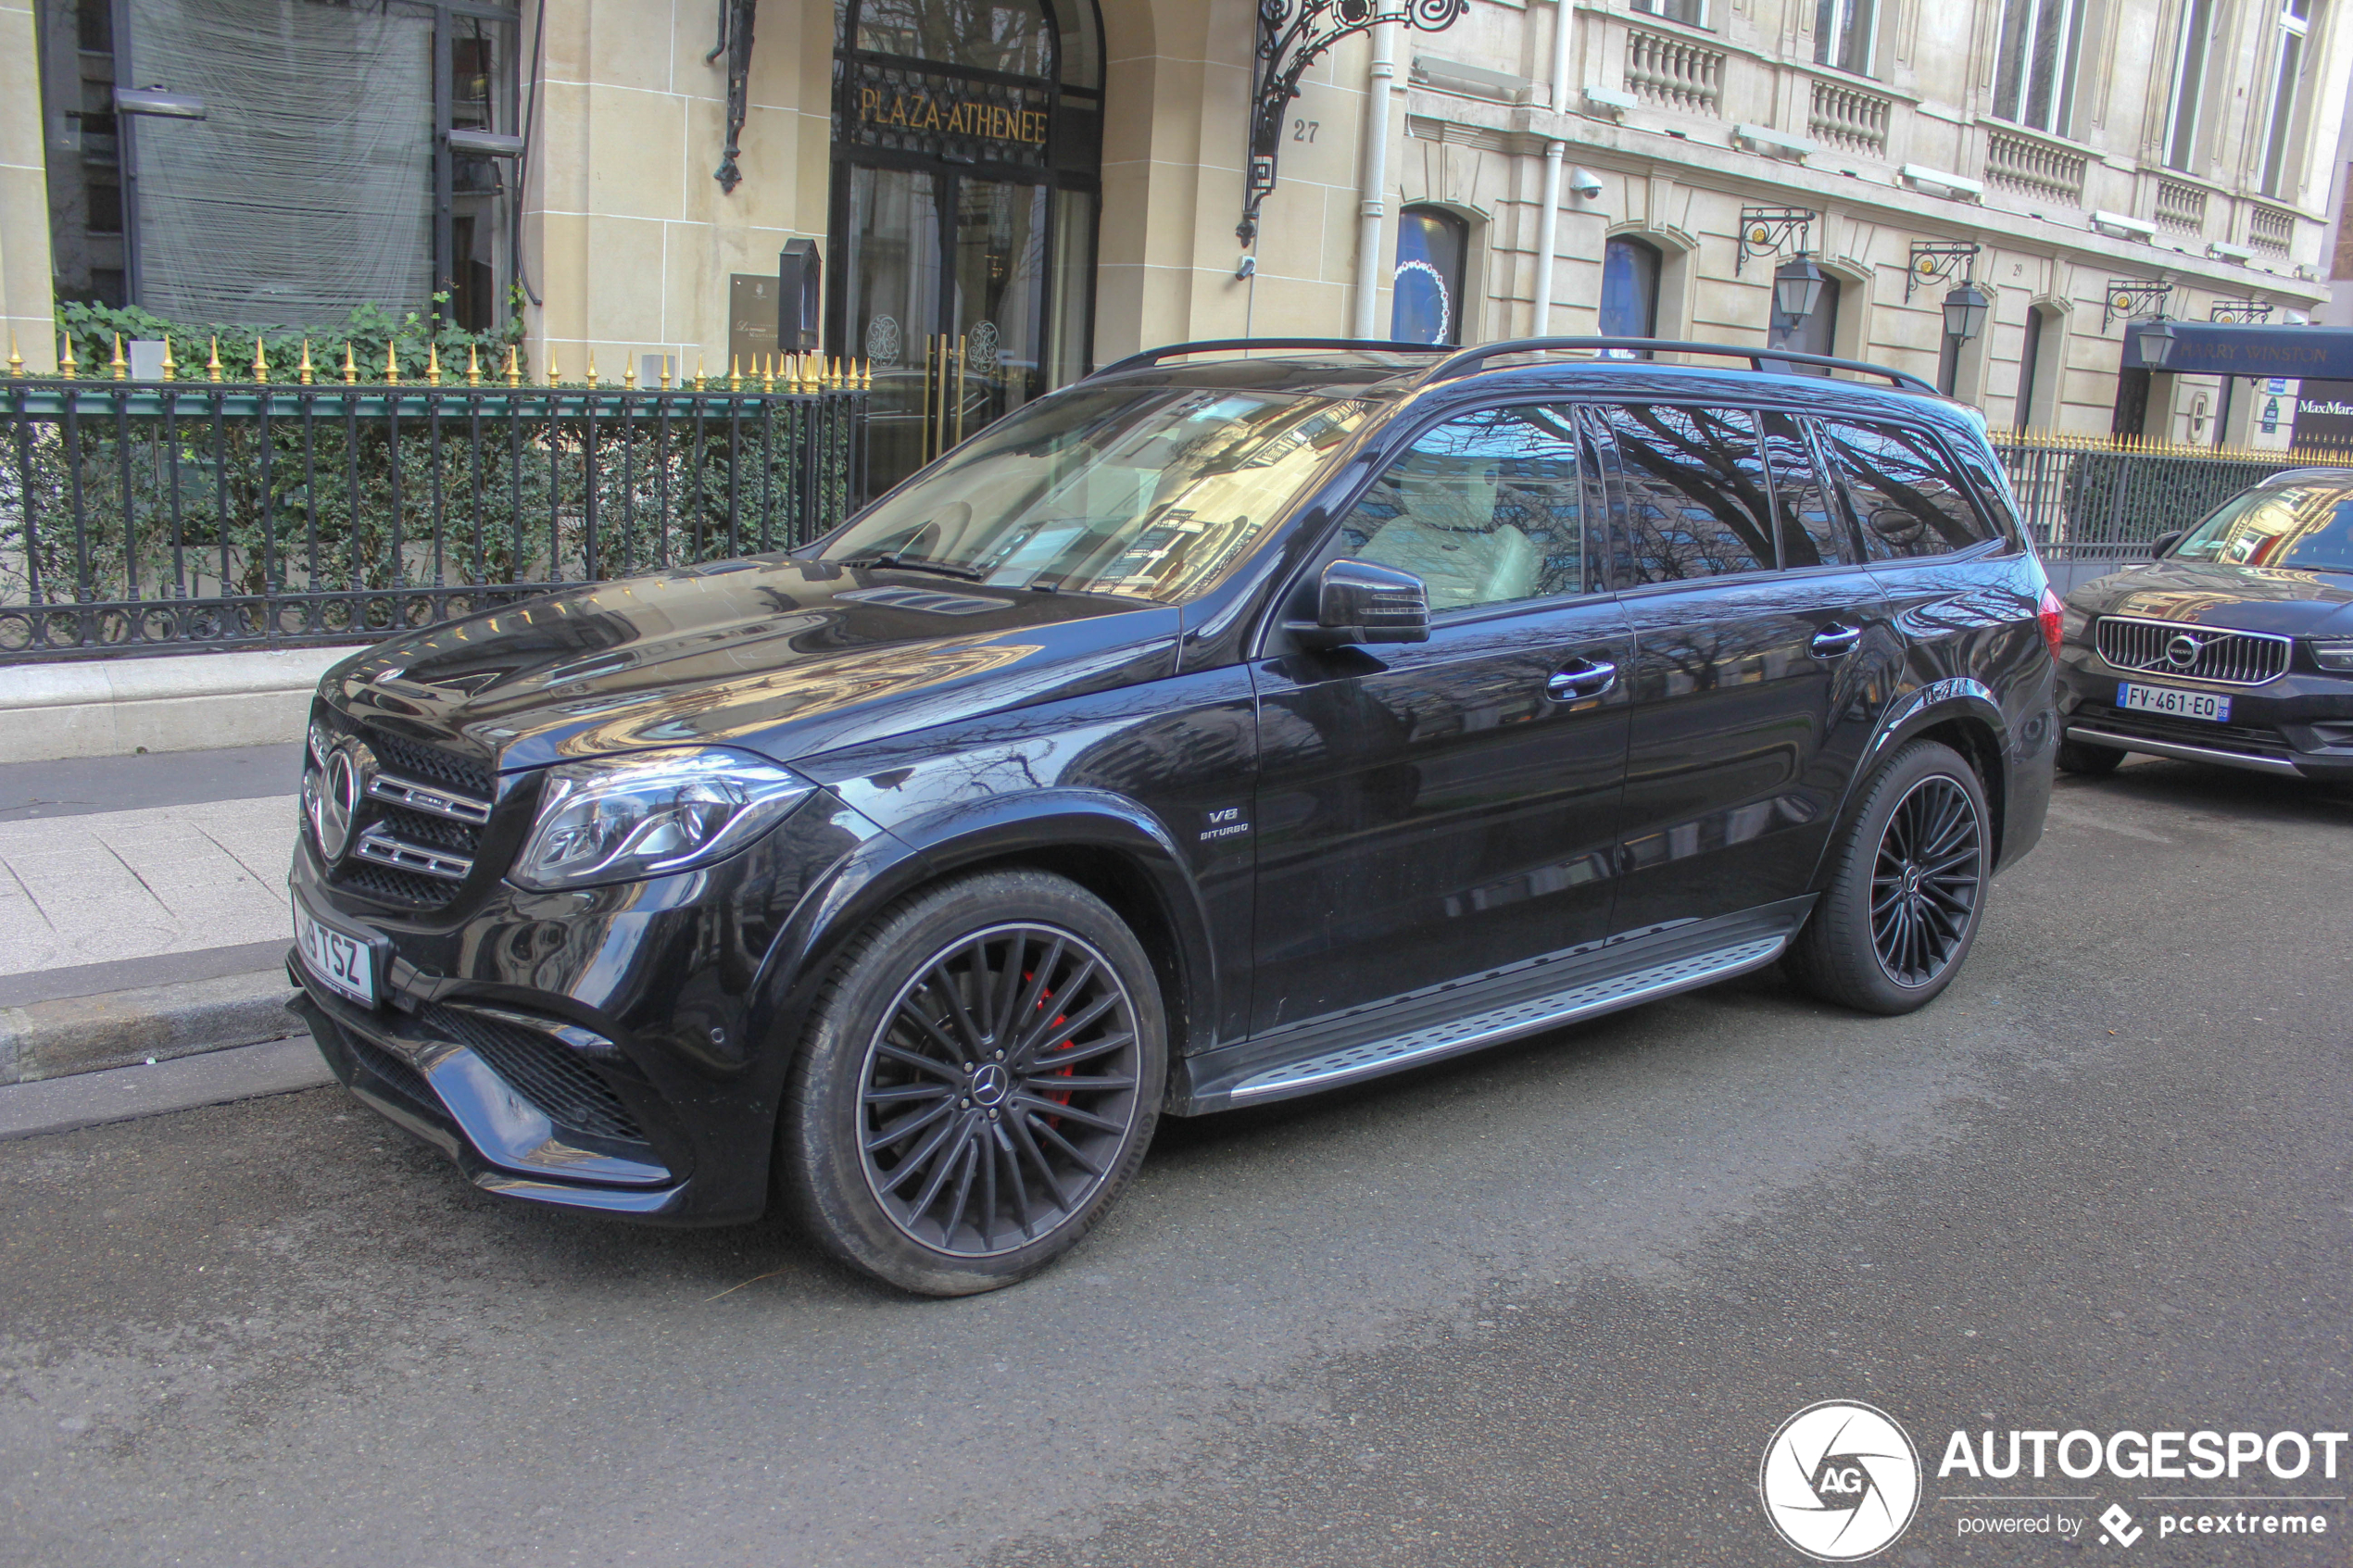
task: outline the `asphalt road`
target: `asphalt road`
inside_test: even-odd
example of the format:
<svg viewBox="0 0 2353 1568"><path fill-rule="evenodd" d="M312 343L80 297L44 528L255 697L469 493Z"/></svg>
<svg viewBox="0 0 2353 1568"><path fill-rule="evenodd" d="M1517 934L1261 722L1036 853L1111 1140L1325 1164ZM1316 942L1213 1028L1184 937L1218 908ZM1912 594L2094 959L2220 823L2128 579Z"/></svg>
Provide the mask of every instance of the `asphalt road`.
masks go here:
<svg viewBox="0 0 2353 1568"><path fill-rule="evenodd" d="M2098 1500L2007 1512L2089 1514L2120 1500L2147 1529L2128 1550L2096 1537L1962 1537L1955 1495L2025 1486L1934 1476L1954 1428L2346 1430L2352 1324L2353 797L2160 762L2093 784L2064 781L2045 845L1998 884L1970 969L1935 1007L1899 1022L1840 1014L1761 976L1341 1096L1166 1128L1137 1186L1088 1246L1043 1278L995 1296L942 1304L894 1297L816 1260L780 1226L671 1235L497 1205L332 1088L0 1147L0 1563L377 1563L1797 1564L1759 1509L1756 1468L1774 1428L1814 1400L1863 1399L1898 1419L1931 1465L1918 1518L1881 1562L2353 1562L2353 1515L2326 1501L2326 1537L2159 1537L2143 1482L2046 1483ZM2317 1475L2203 1490L2344 1495Z"/></svg>

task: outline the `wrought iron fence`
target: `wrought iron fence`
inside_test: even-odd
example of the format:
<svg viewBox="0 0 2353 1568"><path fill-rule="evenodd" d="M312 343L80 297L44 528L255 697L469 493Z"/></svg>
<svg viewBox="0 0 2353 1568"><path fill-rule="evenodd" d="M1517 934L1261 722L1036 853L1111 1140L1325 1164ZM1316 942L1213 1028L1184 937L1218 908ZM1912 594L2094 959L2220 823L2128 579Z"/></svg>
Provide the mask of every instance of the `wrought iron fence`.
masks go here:
<svg viewBox="0 0 2353 1568"><path fill-rule="evenodd" d="M792 546L831 530L863 500L866 390L853 374L812 374L735 389L261 384L0 379L0 662L135 652L365 641L570 584Z"/></svg>
<svg viewBox="0 0 2353 1568"><path fill-rule="evenodd" d="M2127 439L2011 431L1994 437L2040 551L2053 559L2125 559L2145 556L2159 535L2194 526L2231 496L2278 471L2306 466L2353 467L2343 453L2253 451L2140 442Z"/></svg>

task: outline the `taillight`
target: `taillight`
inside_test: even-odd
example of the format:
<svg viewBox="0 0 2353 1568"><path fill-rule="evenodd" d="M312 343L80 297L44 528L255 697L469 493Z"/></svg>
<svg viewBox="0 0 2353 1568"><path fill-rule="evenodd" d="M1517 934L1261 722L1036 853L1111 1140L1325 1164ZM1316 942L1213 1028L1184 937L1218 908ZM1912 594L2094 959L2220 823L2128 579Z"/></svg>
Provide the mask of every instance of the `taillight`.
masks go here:
<svg viewBox="0 0 2353 1568"><path fill-rule="evenodd" d="M2063 638L2063 606L2047 586L2042 593L2037 619L2043 635L2055 659L2060 654Z"/></svg>

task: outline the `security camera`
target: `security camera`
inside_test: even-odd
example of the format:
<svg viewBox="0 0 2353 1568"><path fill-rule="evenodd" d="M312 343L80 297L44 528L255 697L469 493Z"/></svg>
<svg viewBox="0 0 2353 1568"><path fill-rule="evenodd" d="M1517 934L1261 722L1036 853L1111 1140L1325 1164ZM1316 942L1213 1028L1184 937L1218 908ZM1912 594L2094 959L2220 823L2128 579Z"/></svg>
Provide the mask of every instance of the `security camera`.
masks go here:
<svg viewBox="0 0 2353 1568"><path fill-rule="evenodd" d="M1234 275L1237 281L1248 280L1253 277L1256 270L1256 258L1252 256L1245 254L1239 259Z"/></svg>
<svg viewBox="0 0 2353 1568"><path fill-rule="evenodd" d="M1602 195L1604 188L1602 177L1581 167L1572 167L1568 174L1568 186L1574 195L1586 199L1595 199Z"/></svg>

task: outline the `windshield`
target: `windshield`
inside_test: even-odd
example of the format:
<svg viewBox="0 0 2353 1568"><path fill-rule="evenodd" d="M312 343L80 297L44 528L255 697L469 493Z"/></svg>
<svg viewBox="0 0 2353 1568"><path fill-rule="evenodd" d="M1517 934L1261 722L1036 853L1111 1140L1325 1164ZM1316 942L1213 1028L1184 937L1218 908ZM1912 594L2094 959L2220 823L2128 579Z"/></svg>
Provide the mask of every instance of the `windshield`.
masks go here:
<svg viewBox="0 0 2353 1568"><path fill-rule="evenodd" d="M1084 385L1031 405L965 444L937 470L899 490L823 548L821 558L929 569L997 585L1120 595L1170 603L1189 599L1252 547L1332 452L1370 418L1375 403L1286 393L1187 387L1085 389Z"/></svg>
<svg viewBox="0 0 2353 1568"><path fill-rule="evenodd" d="M2353 571L2353 494L2343 485L2307 485L2255 490L2233 499L2182 540L2171 553L2173 558L2233 565Z"/></svg>

